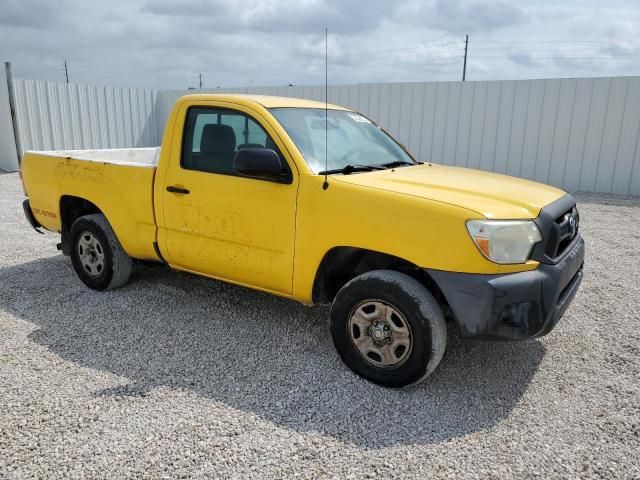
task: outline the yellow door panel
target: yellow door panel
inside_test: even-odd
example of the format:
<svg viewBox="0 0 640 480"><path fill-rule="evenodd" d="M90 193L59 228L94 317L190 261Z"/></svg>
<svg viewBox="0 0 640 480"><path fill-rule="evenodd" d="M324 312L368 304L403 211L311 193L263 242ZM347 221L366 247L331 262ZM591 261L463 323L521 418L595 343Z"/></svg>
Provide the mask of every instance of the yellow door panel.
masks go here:
<svg viewBox="0 0 640 480"><path fill-rule="evenodd" d="M271 182L187 170L168 174L167 179L172 183L189 188L189 195L166 192L164 206L165 222L167 226L166 237L166 248L169 262L186 269L290 294L293 263L293 238L296 188L292 185L284 185Z"/></svg>
<svg viewBox="0 0 640 480"><path fill-rule="evenodd" d="M231 140L226 137L213 147L224 147L225 153L204 151L213 142L202 140L203 151L196 145L192 146L195 156L204 156L188 164L192 168L205 168L208 161L225 163L224 173L183 168L180 161L181 147L173 148L171 161L166 170L161 187L163 225L160 229L160 238L166 252L166 259L172 266L289 295L292 291L297 175L294 167L293 182L288 184L245 178L231 174L229 167ZM235 145L251 143L242 129L235 139ZM188 105L184 109L177 122L184 124ZM168 186L189 191L185 193L167 191ZM177 127L173 138L182 139L183 133ZM234 118L232 126L242 128L241 123ZM198 120L195 128L206 128L202 121ZM215 115L207 115L208 121L215 122ZM202 130L195 135L199 141ZM199 111L203 105L201 101L197 106ZM217 155L225 156L222 160ZM225 135L230 132L219 132Z"/></svg>

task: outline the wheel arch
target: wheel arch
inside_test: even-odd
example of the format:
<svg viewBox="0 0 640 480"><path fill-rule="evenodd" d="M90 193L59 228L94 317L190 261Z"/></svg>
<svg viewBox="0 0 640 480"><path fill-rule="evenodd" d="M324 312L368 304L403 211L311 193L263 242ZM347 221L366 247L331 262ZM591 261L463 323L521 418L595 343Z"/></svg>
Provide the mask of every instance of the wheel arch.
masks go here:
<svg viewBox="0 0 640 480"><path fill-rule="evenodd" d="M82 216L93 214L100 214L104 215L104 212L94 203L84 198L70 195L63 195L60 199L61 236L62 253L68 256L70 251L69 238L71 227L75 221Z"/></svg>
<svg viewBox="0 0 640 480"><path fill-rule="evenodd" d="M451 310L445 296L437 284L424 269L405 259L382 252L355 247L342 246L332 248L326 252L321 261L315 275L312 291L312 299L315 304L330 303L340 289L350 280L360 275L371 271L384 269L396 271L406 274L420 282L436 299L443 309L446 316L450 316Z"/></svg>

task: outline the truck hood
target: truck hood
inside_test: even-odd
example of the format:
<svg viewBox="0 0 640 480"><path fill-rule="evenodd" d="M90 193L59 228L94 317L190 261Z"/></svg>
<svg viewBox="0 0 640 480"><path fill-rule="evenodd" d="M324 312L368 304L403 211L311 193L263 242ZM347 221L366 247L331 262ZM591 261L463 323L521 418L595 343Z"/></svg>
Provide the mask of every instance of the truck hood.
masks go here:
<svg viewBox="0 0 640 480"><path fill-rule="evenodd" d="M563 191L556 188L535 182L509 176L471 169L430 164L412 166L347 175L334 175L332 179L360 186L379 189L446 203L469 209L487 218L509 219L534 218L538 216L540 209L564 195Z"/></svg>

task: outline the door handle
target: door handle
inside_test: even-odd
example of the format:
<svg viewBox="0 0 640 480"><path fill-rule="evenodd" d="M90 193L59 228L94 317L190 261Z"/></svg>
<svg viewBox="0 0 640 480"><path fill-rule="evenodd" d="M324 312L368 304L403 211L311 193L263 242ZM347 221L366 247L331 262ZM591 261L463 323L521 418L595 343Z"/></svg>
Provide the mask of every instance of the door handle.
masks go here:
<svg viewBox="0 0 640 480"><path fill-rule="evenodd" d="M187 189L182 187L172 186L167 186L166 189L168 192L180 194L188 194L191 192Z"/></svg>

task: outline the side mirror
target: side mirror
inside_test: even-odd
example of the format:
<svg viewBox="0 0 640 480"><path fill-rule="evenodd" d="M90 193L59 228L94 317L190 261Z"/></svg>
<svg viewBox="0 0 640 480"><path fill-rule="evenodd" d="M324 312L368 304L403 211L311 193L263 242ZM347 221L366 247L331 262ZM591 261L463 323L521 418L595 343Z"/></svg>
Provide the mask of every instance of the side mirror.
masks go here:
<svg viewBox="0 0 640 480"><path fill-rule="evenodd" d="M292 179L291 174L284 168L281 160L277 153L273 150L264 148L246 148L238 151L233 160L233 168L239 175L252 178L274 181L280 183L291 183Z"/></svg>

